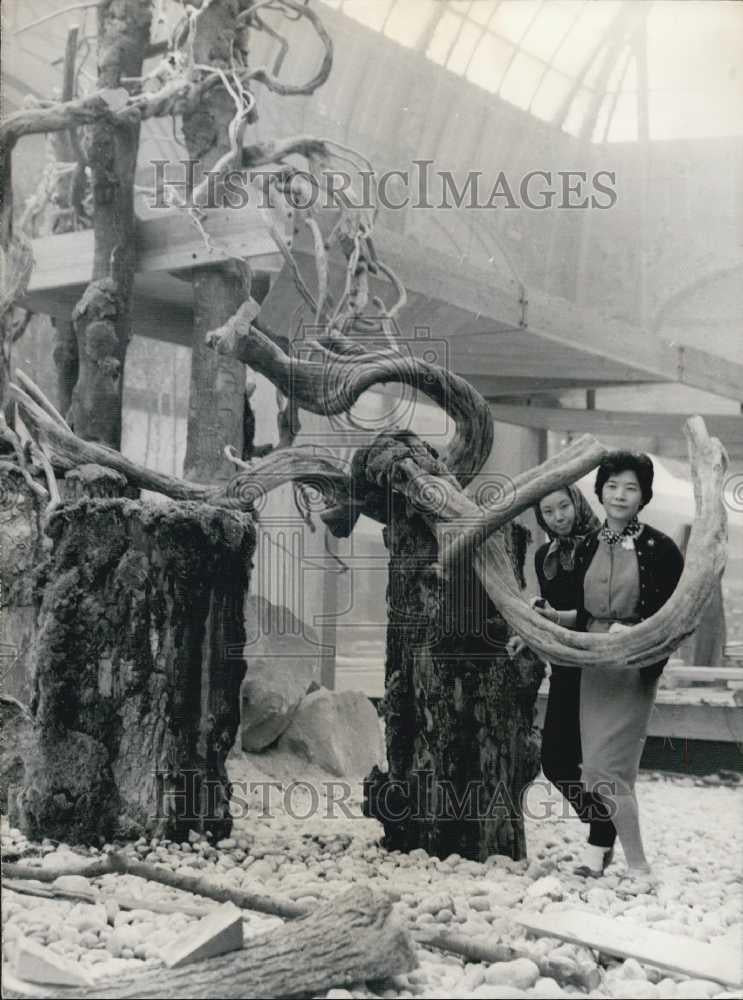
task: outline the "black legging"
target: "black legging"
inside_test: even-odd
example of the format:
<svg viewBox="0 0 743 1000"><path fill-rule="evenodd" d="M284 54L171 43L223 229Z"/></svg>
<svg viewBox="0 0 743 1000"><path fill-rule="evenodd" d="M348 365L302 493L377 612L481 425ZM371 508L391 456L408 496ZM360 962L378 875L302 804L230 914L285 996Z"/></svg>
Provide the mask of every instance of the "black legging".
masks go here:
<svg viewBox="0 0 743 1000"><path fill-rule="evenodd" d="M579 706L581 669L557 666L552 668L548 699L542 736L541 760L543 772L549 781L555 785L574 810L582 822L590 824L588 842L593 845L607 848L613 845L617 835L606 805L600 797L586 791L581 781L579 766L582 758L580 735Z"/></svg>

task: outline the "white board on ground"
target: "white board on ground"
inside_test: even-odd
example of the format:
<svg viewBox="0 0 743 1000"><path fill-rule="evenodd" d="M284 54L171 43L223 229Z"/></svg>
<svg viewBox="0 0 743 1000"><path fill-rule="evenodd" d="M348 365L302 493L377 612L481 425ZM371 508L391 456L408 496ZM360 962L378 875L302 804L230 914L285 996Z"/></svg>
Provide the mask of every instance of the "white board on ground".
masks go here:
<svg viewBox="0 0 743 1000"><path fill-rule="evenodd" d="M584 945L614 957L629 958L663 969L687 975L691 978L706 979L732 986L743 985L743 954L728 939L720 944L707 943L691 938L659 931L619 917L607 917L592 912L577 910L566 910L552 913L527 915L516 917L519 923L533 933Z"/></svg>
<svg viewBox="0 0 743 1000"><path fill-rule="evenodd" d="M173 951L165 957L165 962L168 967L175 968L195 961L213 957L243 948L243 936L242 911L231 902L226 902L217 909L197 922L189 932L179 939Z"/></svg>

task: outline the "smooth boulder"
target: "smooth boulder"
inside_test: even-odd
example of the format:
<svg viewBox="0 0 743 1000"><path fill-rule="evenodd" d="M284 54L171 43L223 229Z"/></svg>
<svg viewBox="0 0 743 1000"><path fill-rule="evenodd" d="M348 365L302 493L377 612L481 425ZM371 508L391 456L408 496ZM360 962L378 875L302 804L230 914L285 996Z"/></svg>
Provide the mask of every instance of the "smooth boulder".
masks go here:
<svg viewBox="0 0 743 1000"><path fill-rule="evenodd" d="M335 692L322 688L305 697L278 745L280 749L293 753L339 777L364 777L372 767L383 763L385 755L381 729L375 708L363 692L349 691Z"/></svg>
<svg viewBox="0 0 743 1000"><path fill-rule="evenodd" d="M288 727L306 693L319 680L321 669L321 647L315 631L299 619L287 607L274 605L260 596L250 595L244 604L245 638L244 657L247 664L247 672L241 688L241 729L243 750L250 752L262 751L275 742Z"/></svg>

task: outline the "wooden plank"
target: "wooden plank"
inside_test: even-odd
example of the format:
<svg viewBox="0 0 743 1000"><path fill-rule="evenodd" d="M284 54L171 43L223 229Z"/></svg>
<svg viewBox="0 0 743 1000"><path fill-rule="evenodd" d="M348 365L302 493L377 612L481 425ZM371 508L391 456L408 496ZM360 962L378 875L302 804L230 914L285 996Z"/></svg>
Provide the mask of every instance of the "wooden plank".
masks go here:
<svg viewBox="0 0 743 1000"><path fill-rule="evenodd" d="M631 381L678 382L743 402L743 366L705 351L665 341L651 331L604 315L597 311L530 288L525 291L527 302L522 302L522 293L516 281L506 284L492 273L469 262L465 263L430 246L422 247L415 239L377 227L373 237L378 256L393 268L409 292L444 301L470 314L472 321L478 320L482 331L518 331L527 345L541 351L546 374L550 356L550 348L572 348L605 364L618 366L617 377ZM300 258L308 258L312 250L309 234L300 229L296 235L295 250ZM458 353L456 333L451 333L452 350ZM457 359L456 370L463 370L465 362L463 357ZM447 336L447 331L439 330L434 335Z"/></svg>
<svg viewBox="0 0 743 1000"><path fill-rule="evenodd" d="M666 933L647 926L636 924L622 917L608 917L586 910L573 909L543 914L517 916L517 921L528 930L538 936L547 936L589 947L607 955L619 958L632 958L651 966L697 979L704 979L735 987L743 983L743 970L741 966L741 949L732 943L711 944L680 935Z"/></svg>
<svg viewBox="0 0 743 1000"><path fill-rule="evenodd" d="M165 964L170 968L177 968L198 961L241 949L243 945L243 935L242 912L234 903L225 902L217 909L205 916L180 937L165 957Z"/></svg>
<svg viewBox="0 0 743 1000"><path fill-rule="evenodd" d="M695 689L683 693L689 696L689 700L681 700L679 691L659 691L648 726L648 736L684 739L693 739L737 743L743 742L743 710L732 702L732 691L719 692L730 698L730 704L704 703L704 699L711 697L705 689ZM549 691L540 689L536 700L534 725L541 729L543 725Z"/></svg>
<svg viewBox="0 0 743 1000"><path fill-rule="evenodd" d="M592 433L598 436L610 434L643 435L655 435L683 439L683 427L687 414L679 414L620 411L586 410L495 404L490 404L494 419L519 426L556 431L580 433ZM743 447L743 418L736 414L705 414L704 419L710 433L718 437L727 446Z"/></svg>
<svg viewBox="0 0 743 1000"><path fill-rule="evenodd" d="M663 677L679 680L725 684L729 681L743 681L743 667L711 667L691 665L687 666L667 666L664 671Z"/></svg>
<svg viewBox="0 0 743 1000"><path fill-rule="evenodd" d="M553 296L530 291L527 312L527 329L547 341L578 347L587 352L620 363L636 366L660 382L677 382L743 402L743 366L708 352L665 341L649 330L605 316L598 312Z"/></svg>
<svg viewBox="0 0 743 1000"><path fill-rule="evenodd" d="M66 986L93 986L93 980L83 965L29 938L21 938L17 945L15 964L15 972L19 979L38 984Z"/></svg>
<svg viewBox="0 0 743 1000"><path fill-rule="evenodd" d="M168 212L153 218L138 220L136 237L138 257L137 272L172 271L226 260L232 256L250 259L253 270L277 272L283 267L283 259L277 249L268 227L272 219L268 212L249 206L239 210L226 208L210 210L201 223L215 245L215 249L210 251L196 225L185 212ZM94 245L92 229L44 237L32 241L35 264L28 288L29 297L40 291L87 284L92 274ZM285 227L284 234L287 242L291 243L291 231Z"/></svg>

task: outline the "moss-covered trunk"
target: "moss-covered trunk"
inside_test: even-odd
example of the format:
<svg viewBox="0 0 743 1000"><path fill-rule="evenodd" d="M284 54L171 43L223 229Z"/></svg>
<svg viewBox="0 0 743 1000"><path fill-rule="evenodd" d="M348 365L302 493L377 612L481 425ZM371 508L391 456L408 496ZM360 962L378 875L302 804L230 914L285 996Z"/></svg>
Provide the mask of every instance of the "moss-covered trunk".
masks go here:
<svg viewBox="0 0 743 1000"><path fill-rule="evenodd" d="M65 505L53 513L48 530L54 546L39 586L39 628L34 653L34 748L27 762L24 785L16 804L15 822L30 836L89 842L120 836L162 835L182 841L192 827L225 837L231 826L225 759L234 742L239 720L239 688L245 672L243 610L256 534L250 517L196 503L157 503L107 498Z"/></svg>
<svg viewBox="0 0 743 1000"><path fill-rule="evenodd" d="M33 595L34 570L43 556L45 546L48 542L43 533L41 521L41 509L20 469L15 463L0 461L0 691L28 705L31 697L30 654L36 630L36 614Z"/></svg>
<svg viewBox="0 0 743 1000"><path fill-rule="evenodd" d="M384 824L386 847L408 851L418 847L442 858L453 852L477 861L497 852L518 859L526 854L520 795L539 770L538 745L533 728L534 704L542 673L542 666L517 666L506 656L507 626L491 602L470 565L463 563L453 577L443 577L436 561L437 544L422 518L408 516L401 503L395 503L387 535L390 554L386 664L386 692L383 704L389 773L374 770L367 783L367 810ZM509 534L524 530L517 526L507 527Z"/></svg>

